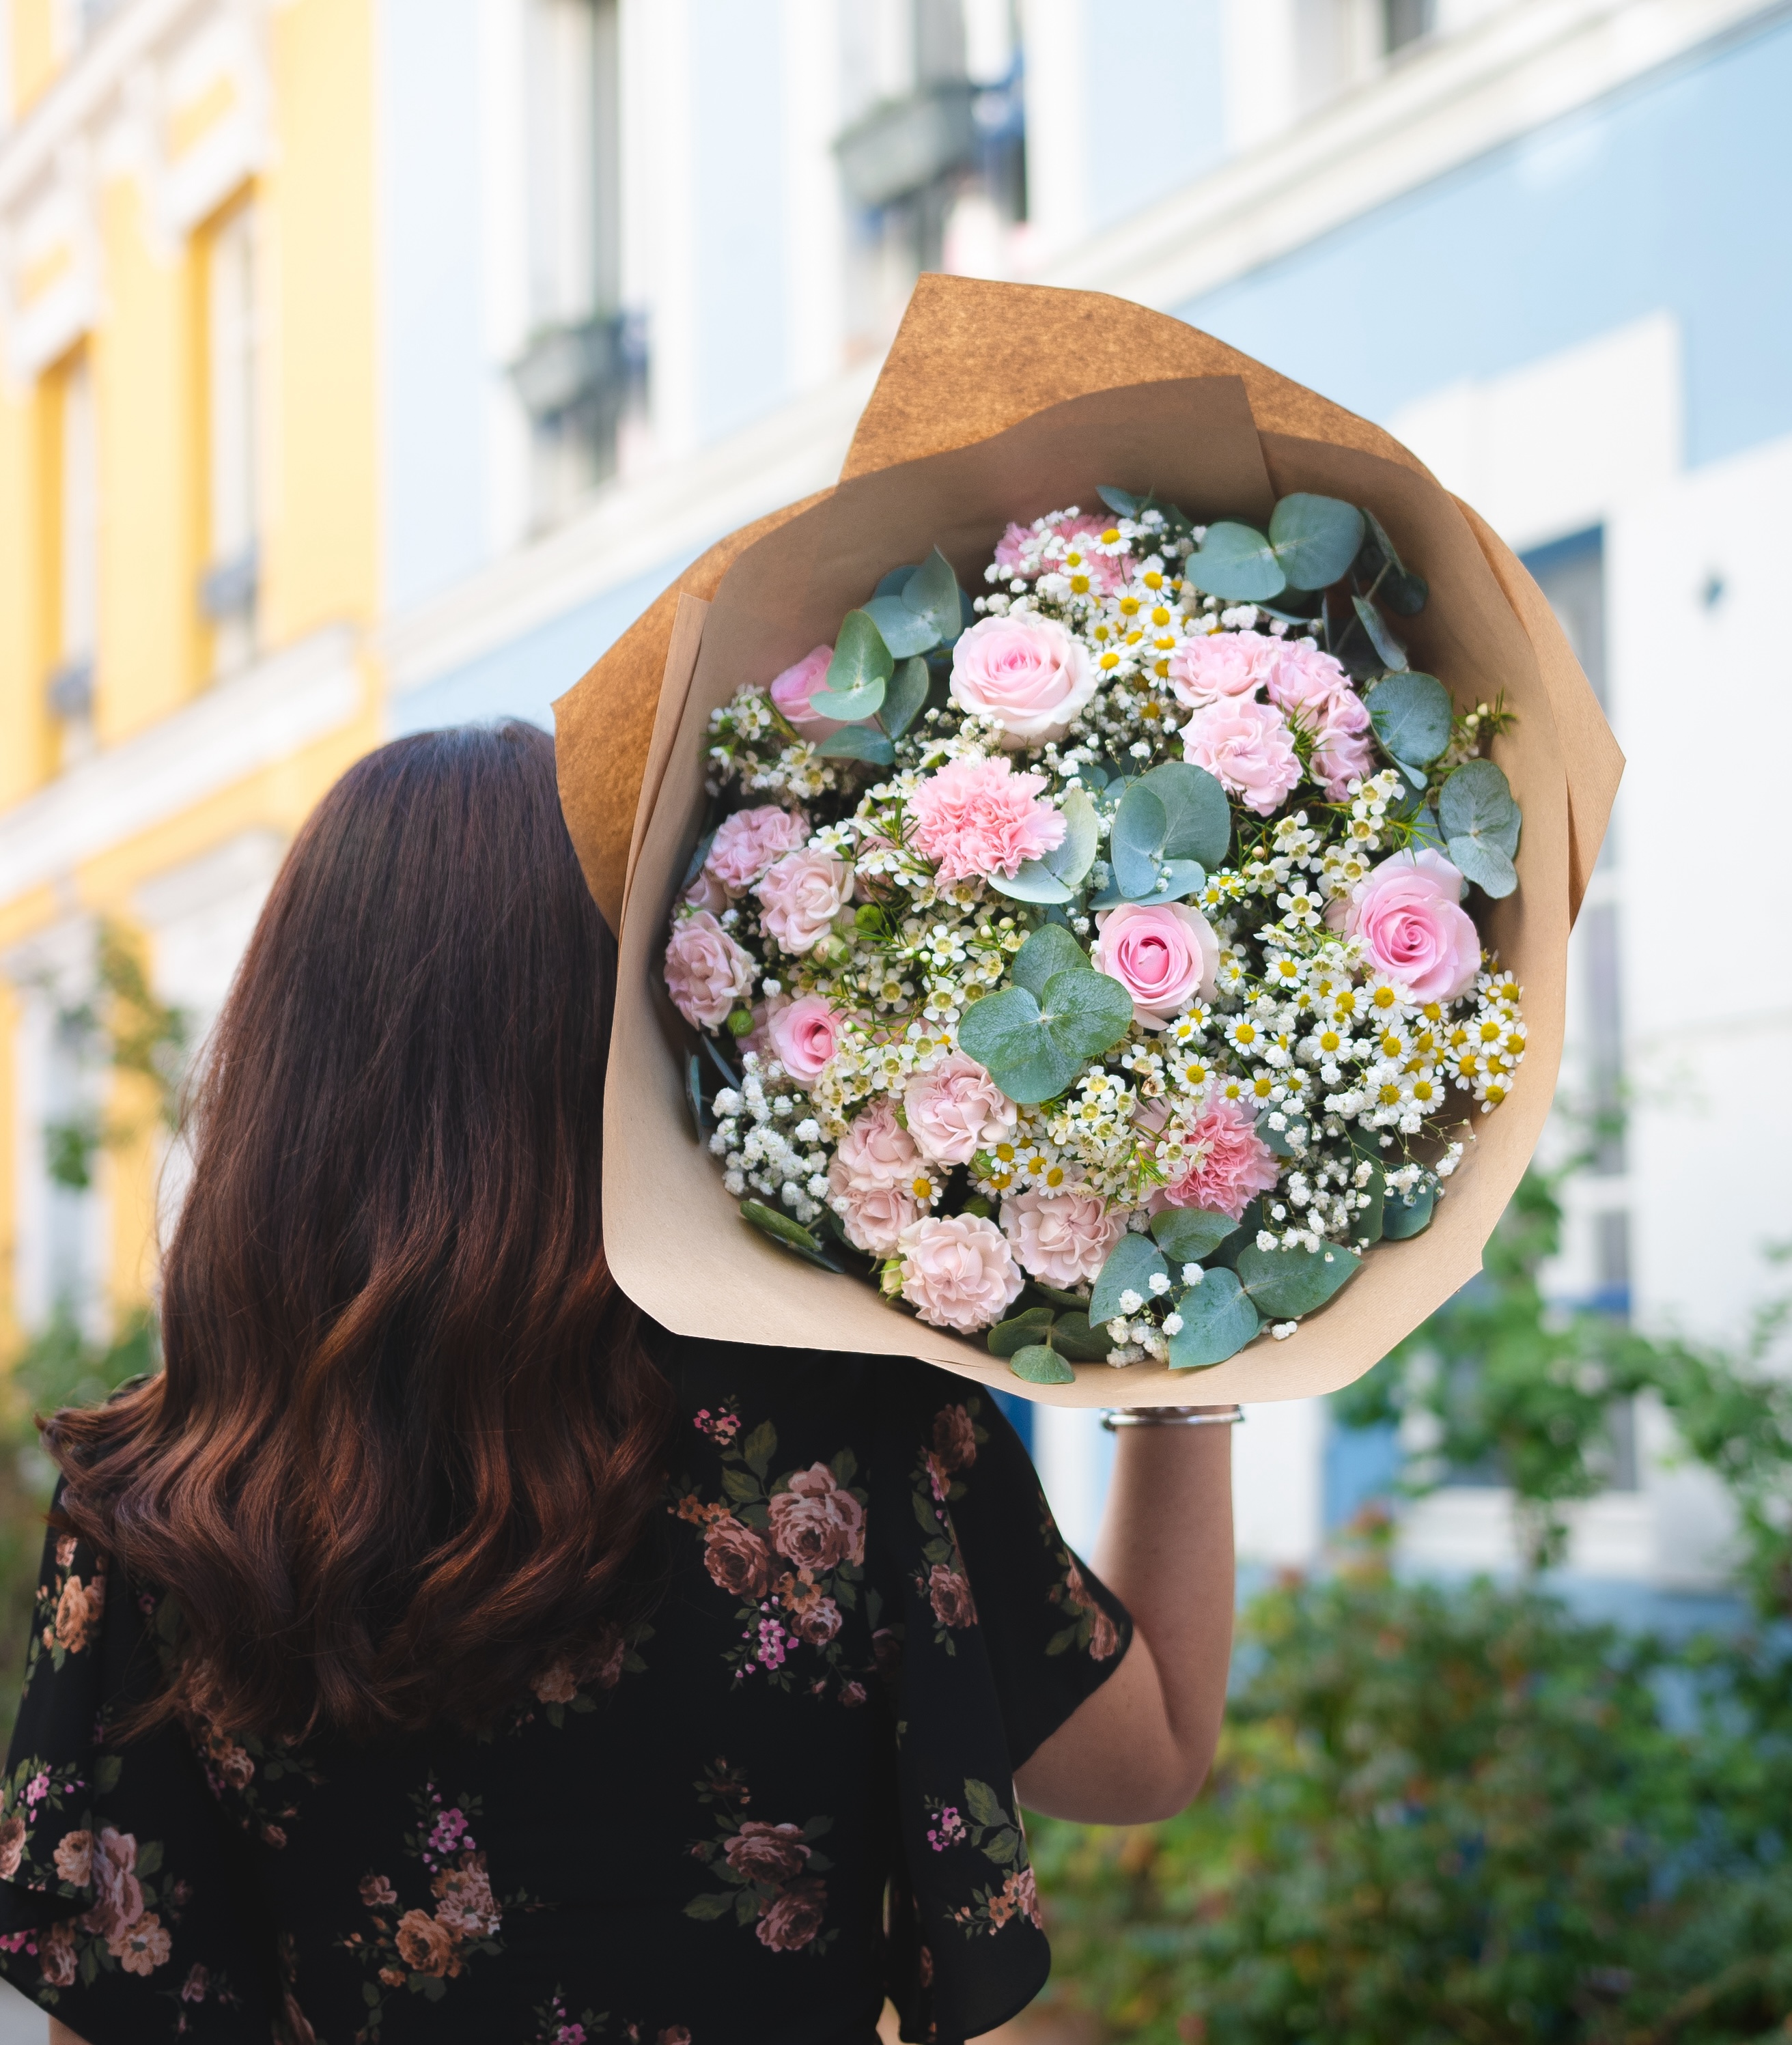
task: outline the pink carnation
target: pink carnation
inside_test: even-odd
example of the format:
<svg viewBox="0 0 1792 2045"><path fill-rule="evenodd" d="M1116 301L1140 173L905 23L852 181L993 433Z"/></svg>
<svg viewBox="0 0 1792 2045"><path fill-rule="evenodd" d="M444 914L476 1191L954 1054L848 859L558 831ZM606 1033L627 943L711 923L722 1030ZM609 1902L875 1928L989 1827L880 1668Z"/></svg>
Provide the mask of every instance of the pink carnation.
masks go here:
<svg viewBox="0 0 1792 2045"><path fill-rule="evenodd" d="M969 1334L995 1323L1023 1288L1025 1281L1004 1234L991 1221L974 1216L922 1219L904 1230L900 1242L901 1294L924 1322Z"/></svg>
<svg viewBox="0 0 1792 2045"><path fill-rule="evenodd" d="M768 691L775 707L800 737L817 742L842 729L841 722L814 712L811 707L811 695L823 687L833 653L833 649L823 644L777 675Z"/></svg>
<svg viewBox="0 0 1792 2045"><path fill-rule="evenodd" d="M770 868L756 885L765 929L786 953L800 954L810 951L828 933L834 919L853 893L852 866L827 854L804 850L788 853Z"/></svg>
<svg viewBox="0 0 1792 2045"><path fill-rule="evenodd" d="M1355 697L1347 672L1334 657L1320 650L1312 641L1269 641L1277 653L1266 677L1269 700L1289 714L1297 716L1312 730L1338 697Z"/></svg>
<svg viewBox="0 0 1792 2045"><path fill-rule="evenodd" d="M1271 1190L1278 1182L1278 1168L1274 1154L1256 1134L1252 1116L1235 1102L1222 1100L1208 1108L1185 1139L1193 1153L1181 1170L1150 1199L1154 1211L1167 1205L1224 1214L1237 1221L1251 1197Z"/></svg>
<svg viewBox="0 0 1792 2045"><path fill-rule="evenodd" d="M1067 1288L1096 1277L1125 1225L1123 1215L1084 1188L1074 1186L1055 1193L1031 1188L1003 1200L1000 1225L1023 1269L1053 1286Z"/></svg>
<svg viewBox="0 0 1792 2045"><path fill-rule="evenodd" d="M769 1007L765 1022L765 1033L773 1056L782 1063L790 1076L804 1086L811 1086L837 1048L843 1019L821 995L811 993Z"/></svg>
<svg viewBox="0 0 1792 2045"><path fill-rule="evenodd" d="M1268 679L1282 649L1279 641L1252 631L1222 632L1185 639L1172 653L1169 664L1171 688L1177 699L1192 708L1200 709L1229 699L1252 696Z"/></svg>
<svg viewBox="0 0 1792 2045"><path fill-rule="evenodd" d="M1403 986L1416 1003L1450 1002L1472 987L1481 964L1481 942L1474 924L1459 904L1464 882L1459 870L1442 855L1428 848L1397 854L1380 863L1355 889L1342 920L1346 935L1362 938L1370 963Z"/></svg>
<svg viewBox="0 0 1792 2045"><path fill-rule="evenodd" d="M894 1254L901 1232L922 1217L923 1210L912 1190L914 1180L926 1173L926 1165L911 1136L898 1120L892 1102L881 1096L858 1114L837 1147L828 1173L830 1199L853 1245L869 1254L883 1257Z"/></svg>
<svg viewBox="0 0 1792 2045"><path fill-rule="evenodd" d="M793 813L775 806L766 805L733 813L717 829L705 861L704 871L719 881L731 897L742 895L780 857L807 844L809 822L800 811Z"/></svg>
<svg viewBox="0 0 1792 2045"><path fill-rule="evenodd" d="M752 986L755 963L707 911L699 911L680 919L674 925L664 957L667 988L680 1014L696 1027L718 1028Z"/></svg>
<svg viewBox="0 0 1792 2045"><path fill-rule="evenodd" d="M1247 696L1233 696L1198 710L1182 732L1186 759L1213 774L1227 790L1262 816L1272 815L1299 783L1301 765L1286 722L1279 710Z"/></svg>
<svg viewBox="0 0 1792 2045"><path fill-rule="evenodd" d="M967 1164L977 1151L1010 1138L1017 1123L1015 1105L1001 1092L985 1068L962 1052L954 1052L910 1077L904 1092L904 1108L909 1132L926 1156L938 1164Z"/></svg>
<svg viewBox="0 0 1792 2045"><path fill-rule="evenodd" d="M939 880L949 884L973 877L1014 876L1022 865L1062 843L1066 820L1051 805L1038 799L1047 784L1040 774L1012 772L1008 760L968 757L950 761L923 783L908 801L914 845L938 867Z"/></svg>
<svg viewBox="0 0 1792 2045"><path fill-rule="evenodd" d="M1333 698L1324 711L1316 725L1316 744L1310 761L1310 772L1335 802L1347 798L1351 780L1366 779L1376 768L1368 707L1353 690Z"/></svg>
<svg viewBox="0 0 1792 2045"><path fill-rule="evenodd" d="M1164 1022L1188 1007L1197 997L1211 999L1215 992L1220 950L1217 938L1204 916L1188 903L1124 904L1096 915L1097 937L1092 956L1095 969L1120 981L1134 1000L1135 1019L1150 1026Z"/></svg>

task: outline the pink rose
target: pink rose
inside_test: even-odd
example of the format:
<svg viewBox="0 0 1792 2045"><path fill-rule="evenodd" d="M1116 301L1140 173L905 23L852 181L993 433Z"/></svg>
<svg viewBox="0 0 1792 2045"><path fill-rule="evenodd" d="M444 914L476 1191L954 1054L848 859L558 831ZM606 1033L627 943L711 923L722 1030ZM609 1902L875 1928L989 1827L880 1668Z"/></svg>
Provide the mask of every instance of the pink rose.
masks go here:
<svg viewBox="0 0 1792 2045"><path fill-rule="evenodd" d="M716 879L732 897L742 895L784 854L802 849L807 841L809 826L806 817L771 804L730 814L717 829L705 861L704 871Z"/></svg>
<svg viewBox="0 0 1792 2045"><path fill-rule="evenodd" d="M1043 776L1013 772L1006 759L965 758L950 762L923 783L909 800L913 844L938 870L939 880L949 884L973 877L1013 877L1024 861L1036 857L1062 844L1066 827L1063 816L1039 797L1047 784Z"/></svg>
<svg viewBox="0 0 1792 2045"><path fill-rule="evenodd" d="M1460 872L1443 857L1428 848L1393 855L1378 865L1355 889L1342 919L1346 935L1361 938L1372 965L1401 984L1416 1003L1451 1002L1472 986L1481 965L1481 943L1474 923L1459 905L1463 882Z"/></svg>
<svg viewBox="0 0 1792 2045"><path fill-rule="evenodd" d="M998 1322L1025 1283L1007 1239L993 1223L977 1216L923 1219L904 1231L900 1245L901 1293L924 1322L969 1334Z"/></svg>
<svg viewBox="0 0 1792 2045"><path fill-rule="evenodd" d="M1092 956L1095 969L1120 981L1134 1000L1135 1019L1150 1026L1173 1018L1197 997L1211 1000L1215 992L1220 949L1217 938L1204 917L1188 903L1126 904L1096 915L1098 934Z"/></svg>
<svg viewBox="0 0 1792 2045"><path fill-rule="evenodd" d="M811 1086L837 1049L842 1018L821 995L808 994L769 1010L765 1030L773 1055L782 1063L789 1076L804 1086Z"/></svg>
<svg viewBox="0 0 1792 2045"><path fill-rule="evenodd" d="M1000 1225L1023 1269L1055 1288L1067 1288L1096 1277L1125 1225L1121 1214L1109 1211L1099 1196L1077 1187L1053 1194L1034 1188L1004 1199L1000 1212Z"/></svg>
<svg viewBox="0 0 1792 2045"><path fill-rule="evenodd" d="M664 957L667 988L680 1013L694 1026L711 1029L719 1026L752 987L755 963L707 911L696 911L675 922Z"/></svg>
<svg viewBox="0 0 1792 2045"><path fill-rule="evenodd" d="M1355 698L1347 672L1334 657L1322 651L1309 639L1266 642L1276 649L1266 677L1268 700L1291 715L1298 715L1309 729L1314 729L1331 704L1341 695Z"/></svg>
<svg viewBox="0 0 1792 2045"><path fill-rule="evenodd" d="M795 1951L811 1943L822 1928L826 1905L826 1886L819 1878L807 1877L792 1884L773 1901L761 1904L761 1915L756 1934L761 1943L773 1951Z"/></svg>
<svg viewBox="0 0 1792 2045"><path fill-rule="evenodd" d="M1224 699L1197 711L1182 732L1185 759L1212 773L1227 789L1260 815L1270 816L1295 788L1301 778L1300 764L1286 722L1279 710L1247 696Z"/></svg>
<svg viewBox="0 0 1792 2045"><path fill-rule="evenodd" d="M845 862L819 852L794 851L780 858L759 881L754 891L761 901L764 927L786 953L800 954L811 949L829 931L834 919L852 894L853 868Z"/></svg>
<svg viewBox="0 0 1792 2045"><path fill-rule="evenodd" d="M836 1569L842 1562L861 1563L864 1558L865 1508L850 1490L840 1485L828 1466L817 1462L807 1471L794 1472L788 1480L788 1489L773 1494L768 1506L770 1535L776 1550L798 1567L817 1573Z"/></svg>
<svg viewBox="0 0 1792 2045"><path fill-rule="evenodd" d="M841 730L841 723L811 711L811 697L823 687L834 649L823 644L775 677L769 692L774 707L800 737L816 742Z"/></svg>
<svg viewBox="0 0 1792 2045"><path fill-rule="evenodd" d="M1367 707L1353 691L1331 699L1320 715L1316 728L1316 744L1310 762L1311 773L1334 801L1342 801L1348 795L1351 780L1366 779L1376 769Z"/></svg>
<svg viewBox="0 0 1792 2045"><path fill-rule="evenodd" d="M1221 632L1185 639L1170 656L1170 679L1173 695L1191 708L1200 709L1231 699L1251 696L1268 680L1281 647L1278 641L1253 631Z"/></svg>
<svg viewBox="0 0 1792 2045"><path fill-rule="evenodd" d="M1270 1191L1278 1182L1278 1166L1275 1155L1256 1134L1254 1118L1235 1102L1221 1100L1202 1115L1185 1140L1190 1153L1170 1183L1152 1195L1148 1204L1154 1212L1166 1206L1196 1208L1239 1219L1252 1196Z"/></svg>
<svg viewBox="0 0 1792 2045"><path fill-rule="evenodd" d="M926 1157L945 1165L967 1164L977 1151L1006 1139L1016 1126L1017 1110L981 1065L962 1052L954 1052L910 1077L904 1091L904 1108L910 1134Z"/></svg>
<svg viewBox="0 0 1792 2045"><path fill-rule="evenodd" d="M1084 647L1061 625L1041 617L988 617L968 628L956 643L950 687L952 698L965 712L997 720L1004 730L1004 746L1012 751L1061 735L1094 695L1098 675Z"/></svg>
<svg viewBox="0 0 1792 2045"><path fill-rule="evenodd" d="M679 897L680 907L706 911L719 917L729 907L730 899L726 890L706 865L699 869L695 880Z"/></svg>

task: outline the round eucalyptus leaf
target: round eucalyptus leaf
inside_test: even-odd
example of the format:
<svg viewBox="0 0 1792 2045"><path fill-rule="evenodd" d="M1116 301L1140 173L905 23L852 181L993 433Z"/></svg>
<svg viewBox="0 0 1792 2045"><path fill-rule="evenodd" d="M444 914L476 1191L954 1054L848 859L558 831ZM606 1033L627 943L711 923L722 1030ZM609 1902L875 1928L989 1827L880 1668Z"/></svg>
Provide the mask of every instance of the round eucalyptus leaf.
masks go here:
<svg viewBox="0 0 1792 2045"><path fill-rule="evenodd" d="M1024 1381L1042 1385L1059 1385L1075 1382L1075 1370L1050 1346L1035 1345L1022 1348L1010 1358L1010 1371Z"/></svg>
<svg viewBox="0 0 1792 2045"><path fill-rule="evenodd" d="M1037 1307L991 1327L985 1334L986 1346L992 1354L1008 1358L1027 1345L1043 1342L1056 1317L1051 1307Z"/></svg>
<svg viewBox="0 0 1792 2045"><path fill-rule="evenodd" d="M838 1275L845 1273L846 1266L834 1260L813 1233L787 1214L751 1199L742 1200L739 1210L744 1219L779 1245L808 1262Z"/></svg>
<svg viewBox="0 0 1792 2045"><path fill-rule="evenodd" d="M827 674L825 687L811 696L811 707L823 715L850 722L874 715L882 705L886 686L894 673L894 660L874 621L864 610L857 610L846 614Z"/></svg>
<svg viewBox="0 0 1792 2045"><path fill-rule="evenodd" d="M1059 811L1066 822L1066 834L1060 845L1043 855L1043 863L1062 881L1073 888L1085 878L1094 861L1099 844L1098 822L1093 801L1081 788L1072 788L1065 795Z"/></svg>
<svg viewBox="0 0 1792 2045"><path fill-rule="evenodd" d="M1199 590L1229 602L1259 602L1280 595L1288 582L1269 539L1253 528L1236 522L1223 521L1208 526L1205 541L1187 560L1184 572Z"/></svg>
<svg viewBox="0 0 1792 2045"><path fill-rule="evenodd" d="M1224 1361L1240 1351L1259 1331L1262 1319L1258 1307L1231 1270L1218 1266L1208 1271L1200 1285L1187 1289L1179 1298L1176 1310L1183 1322L1181 1330L1169 1339L1169 1366L1173 1369L1207 1368Z"/></svg>
<svg viewBox="0 0 1792 2045"><path fill-rule="evenodd" d="M1436 758L1448 747L1454 708L1448 692L1436 678L1418 672L1389 675L1376 684L1366 699L1374 728L1384 750L1397 761L1412 761L1424 766Z"/></svg>
<svg viewBox="0 0 1792 2045"><path fill-rule="evenodd" d="M1012 986L973 1003L966 1011L958 1031L961 1048L985 1066L1003 1092L1019 1104L1032 1104L1053 1097L1067 1087L1090 1059L1098 1057L1126 1034L1133 1017L1131 998L1118 981L1089 969L1058 971L1047 981L1040 999L1023 987Z"/></svg>
<svg viewBox="0 0 1792 2045"><path fill-rule="evenodd" d="M1436 1188L1426 1184L1415 1190L1409 1204L1407 1198L1399 1194L1389 1194L1385 1200L1382 1216L1382 1237L1386 1241L1407 1240L1422 1233L1432 1220L1436 1200Z"/></svg>
<svg viewBox="0 0 1792 2045"><path fill-rule="evenodd" d="M1169 860L1160 865L1157 884L1146 900L1159 903L1178 901L1199 892L1207 884L1207 869L1193 860Z"/></svg>
<svg viewBox="0 0 1792 2045"><path fill-rule="evenodd" d="M911 578L916 572L918 564L911 564L900 566L889 571L879 580L874 594L876 597L900 596Z"/></svg>
<svg viewBox="0 0 1792 2045"><path fill-rule="evenodd" d="M1397 672L1407 672L1409 664L1406 649L1392 632L1374 604L1360 595L1353 595L1352 601L1357 617L1380 659L1389 670Z"/></svg>
<svg viewBox="0 0 1792 2045"><path fill-rule="evenodd" d="M1153 1218L1150 1231L1173 1266L1204 1262L1235 1230L1238 1225L1228 1215L1194 1208L1167 1207Z"/></svg>
<svg viewBox="0 0 1792 2045"><path fill-rule="evenodd" d="M1164 1256L1149 1237L1130 1232L1122 1236L1111 1251L1096 1282L1088 1309L1091 1326L1101 1326L1123 1314L1120 1296L1128 1291L1137 1294L1143 1301L1154 1297L1150 1281L1154 1276L1170 1279L1170 1274Z"/></svg>
<svg viewBox="0 0 1792 2045"><path fill-rule="evenodd" d="M1048 981L1059 972L1089 969L1089 958L1072 934L1060 924L1047 922L1031 934L1015 957L1009 971L1012 982L1038 997L1042 994Z"/></svg>
<svg viewBox="0 0 1792 2045"><path fill-rule="evenodd" d="M1516 891L1517 877L1513 861L1495 844L1484 838L1465 836L1450 838L1447 842L1447 856L1469 881L1479 887L1489 898L1503 899Z"/></svg>
<svg viewBox="0 0 1792 2045"><path fill-rule="evenodd" d="M1278 502L1271 518L1268 536L1287 583L1299 591L1320 590L1336 581L1347 572L1361 547L1364 530L1363 515L1355 506L1337 499L1305 493L1293 493Z"/></svg>
<svg viewBox="0 0 1792 2045"><path fill-rule="evenodd" d="M1370 1205L1357 1210L1351 1219L1352 1240L1360 1246L1372 1245L1382 1239L1384 1228L1386 1192L1385 1173L1378 1162L1372 1166L1368 1185L1361 1190L1369 1196Z"/></svg>
<svg viewBox="0 0 1792 2045"><path fill-rule="evenodd" d="M936 546L926 561L917 569L904 587L901 600L909 610L931 627L936 641L948 644L956 640L963 629L959 587L952 567Z"/></svg>
<svg viewBox="0 0 1792 2045"><path fill-rule="evenodd" d="M1143 500L1132 494L1114 487L1100 486L1096 492L1104 506L1119 516L1136 519L1141 510Z"/></svg>
<svg viewBox="0 0 1792 2045"><path fill-rule="evenodd" d="M1493 761L1477 758L1466 761L1444 782L1439 797L1439 814L1444 834L1451 839L1470 836L1495 846L1510 859L1517 850L1521 823L1520 813L1503 771Z"/></svg>
<svg viewBox="0 0 1792 2045"><path fill-rule="evenodd" d="M1304 1153L1310 1141L1310 1126L1304 1116L1289 1116L1285 1111L1270 1107L1260 1111L1255 1124L1255 1133L1270 1150L1281 1157L1293 1157ZM1284 1125L1279 1130L1272 1125L1271 1116L1278 1111L1284 1113Z"/></svg>
<svg viewBox="0 0 1792 2045"><path fill-rule="evenodd" d="M1013 876L989 876L987 884L996 892L1015 900L1046 905L1066 903L1075 899L1074 890L1060 880L1041 859L1024 861Z"/></svg>
<svg viewBox="0 0 1792 2045"><path fill-rule="evenodd" d="M1114 1346L1104 1327L1092 1326L1086 1313L1080 1309L1063 1314L1051 1327L1050 1346L1075 1363L1100 1361L1109 1354Z"/></svg>
<svg viewBox="0 0 1792 2045"><path fill-rule="evenodd" d="M910 609L899 595L873 597L863 608L877 626L892 655L898 660L924 654L939 644L940 635L931 620Z"/></svg>
<svg viewBox="0 0 1792 2045"><path fill-rule="evenodd" d="M847 724L819 742L815 748L818 756L828 758L854 759L885 767L894 763L894 750L890 739L881 732L862 723Z"/></svg>
<svg viewBox="0 0 1792 2045"><path fill-rule="evenodd" d="M1279 1247L1265 1251L1253 1242L1239 1253L1235 1267L1239 1280L1264 1315L1277 1319L1297 1318L1316 1309L1331 1298L1360 1268L1361 1259L1348 1249L1328 1243L1317 1251Z"/></svg>
<svg viewBox="0 0 1792 2045"><path fill-rule="evenodd" d="M1116 884L1127 899L1136 899L1155 891L1168 822L1165 804L1141 780L1127 788L1116 813L1110 835L1109 857Z"/></svg>
<svg viewBox="0 0 1792 2045"><path fill-rule="evenodd" d="M930 684L929 672L925 660L909 657L900 662L887 687L879 718L892 740L900 738L912 723L926 703Z"/></svg>
<svg viewBox="0 0 1792 2045"><path fill-rule="evenodd" d="M1193 861L1211 871L1224 865L1231 841L1232 822L1230 803L1217 778L1204 768L1187 762L1169 762L1143 775L1134 786L1153 794L1163 807L1166 822L1161 853L1166 859Z"/></svg>

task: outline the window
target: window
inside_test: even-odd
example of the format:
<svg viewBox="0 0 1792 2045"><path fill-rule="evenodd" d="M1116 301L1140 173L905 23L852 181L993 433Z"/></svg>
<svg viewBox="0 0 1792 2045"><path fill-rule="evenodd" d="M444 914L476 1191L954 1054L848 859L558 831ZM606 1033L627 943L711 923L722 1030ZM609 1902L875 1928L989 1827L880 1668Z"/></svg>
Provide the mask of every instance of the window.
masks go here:
<svg viewBox="0 0 1792 2045"><path fill-rule="evenodd" d="M259 342L256 213L247 202L228 212L206 237L202 248L204 325L206 457L206 564L198 588L201 608L212 626L213 673L226 676L252 659L256 649L259 572Z"/></svg>
<svg viewBox="0 0 1792 2045"><path fill-rule="evenodd" d="M1435 0L1382 0L1383 54L1391 56L1428 36L1434 27Z"/></svg>
<svg viewBox="0 0 1792 2045"><path fill-rule="evenodd" d="M94 657L98 636L98 451L91 368L84 349L71 356L52 376L46 391L51 422L52 543L53 604L53 662L48 690L50 710L61 728L61 765L72 764L91 745Z"/></svg>
<svg viewBox="0 0 1792 2045"><path fill-rule="evenodd" d="M511 372L532 425L534 510L538 524L553 523L615 470L619 425L641 396L645 372L644 336L621 310L619 33L617 0L528 0L528 41L530 341Z"/></svg>

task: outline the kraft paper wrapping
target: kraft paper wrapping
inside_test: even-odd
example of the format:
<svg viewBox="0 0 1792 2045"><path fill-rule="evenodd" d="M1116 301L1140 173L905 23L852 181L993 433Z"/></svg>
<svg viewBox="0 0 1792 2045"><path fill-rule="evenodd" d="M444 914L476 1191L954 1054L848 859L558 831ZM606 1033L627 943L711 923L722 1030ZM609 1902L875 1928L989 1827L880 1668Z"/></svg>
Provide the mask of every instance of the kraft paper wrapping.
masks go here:
<svg viewBox="0 0 1792 2045"><path fill-rule="evenodd" d="M562 803L595 896L621 931L619 988L605 1115L606 1254L623 1290L669 1329L694 1336L921 1358L1025 1397L1067 1406L1283 1400L1333 1391L1362 1373L1478 1269L1483 1246L1531 1156L1550 1105L1562 1047L1567 936L1606 825L1622 759L1545 599L1499 540L1387 434L1177 321L1097 295L924 279L857 432L839 487L733 537L694 566L556 707ZM706 720L743 683L762 684L823 640L888 568L939 546L973 591L1004 524L1093 496L1104 482L1175 502L1199 522L1230 514L1263 519L1276 497L1303 489L1369 506L1432 589L1425 612L1405 622L1413 666L1440 676L1464 706L1504 694L1518 722L1493 749L1524 814L1516 895L1493 906L1487 934L1524 984L1529 1049L1509 1100L1465 1126L1470 1150L1423 1236L1374 1250L1350 1287L1281 1343L1263 1337L1229 1361L1200 1373L1080 1365L1073 1385L1026 1385L977 1342L931 1328L883 1302L869 1284L805 1266L743 1223L689 1122L680 1065L691 1035L671 1007L658 971L669 913L701 823Z"/></svg>

